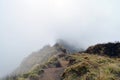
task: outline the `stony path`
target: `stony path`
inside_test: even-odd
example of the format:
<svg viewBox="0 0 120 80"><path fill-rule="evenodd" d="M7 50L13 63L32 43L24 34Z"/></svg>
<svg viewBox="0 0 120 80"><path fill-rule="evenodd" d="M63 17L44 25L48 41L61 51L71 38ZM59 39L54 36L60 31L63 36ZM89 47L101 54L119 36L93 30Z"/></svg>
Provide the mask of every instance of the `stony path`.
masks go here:
<svg viewBox="0 0 120 80"><path fill-rule="evenodd" d="M60 80L60 73L61 75L64 70L63 68L47 68L49 69L45 69L44 72L44 73L40 79L41 80Z"/></svg>
<svg viewBox="0 0 120 80"><path fill-rule="evenodd" d="M41 76L39 80L60 80L60 77L63 72L65 67L67 66L68 62L63 60L59 59L60 63L61 63L62 67L56 68L52 68L44 69L44 72Z"/></svg>

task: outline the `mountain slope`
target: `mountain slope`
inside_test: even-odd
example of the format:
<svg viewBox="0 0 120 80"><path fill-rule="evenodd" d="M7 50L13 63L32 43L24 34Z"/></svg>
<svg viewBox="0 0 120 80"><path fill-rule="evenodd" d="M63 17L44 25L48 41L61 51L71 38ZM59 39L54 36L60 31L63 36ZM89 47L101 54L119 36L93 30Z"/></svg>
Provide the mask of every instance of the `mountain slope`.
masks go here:
<svg viewBox="0 0 120 80"><path fill-rule="evenodd" d="M21 75L15 79L13 80L120 80L120 62L119 64L120 59L118 58L111 58L103 56L91 54L83 53L81 54L77 53L75 54L68 54L63 57L54 56L43 65L35 68L31 71L28 73ZM58 62L62 66L56 66Z"/></svg>
<svg viewBox="0 0 120 80"><path fill-rule="evenodd" d="M16 75L17 74L22 74L27 72L31 70L34 66L39 65L44 63L52 56L56 54L64 53L62 52L65 50L58 45L52 46L52 47L48 45L42 48L42 49L37 52L34 52L26 58L25 58L21 64L21 65L12 73Z"/></svg>
<svg viewBox="0 0 120 80"><path fill-rule="evenodd" d="M98 55L90 54L82 53L84 54L76 54L70 55L68 59L70 63L68 67L65 70L62 75L62 80L120 80L120 62L119 64L120 59L118 58L111 58Z"/></svg>
<svg viewBox="0 0 120 80"><path fill-rule="evenodd" d="M48 46L45 47L39 51L41 53L36 53L30 55L23 63L23 67L21 67L21 70L25 68L26 67L27 69L27 65L32 66L27 71L16 76L12 76L5 79L6 80L120 80L120 62L119 64L120 59L118 55L120 53L116 53L114 52L119 51L119 44L116 45L116 43L109 43L92 46L92 48L90 47L83 53L79 53L75 52L71 54L68 49L65 48L65 46L61 46L63 45L57 43L53 46L52 47ZM29 60L32 60L31 59L36 61L34 62L30 62L29 64ZM116 54L113 56L109 55L112 53ZM94 51L98 51L98 53L93 53ZM107 49L109 54L104 53L107 51ZM43 59L38 59L42 56ZM110 51L111 47L113 52ZM45 55L41 55L42 52ZM102 54L99 53L102 52ZM113 47L110 46L112 45ZM88 53L85 53L86 52Z"/></svg>

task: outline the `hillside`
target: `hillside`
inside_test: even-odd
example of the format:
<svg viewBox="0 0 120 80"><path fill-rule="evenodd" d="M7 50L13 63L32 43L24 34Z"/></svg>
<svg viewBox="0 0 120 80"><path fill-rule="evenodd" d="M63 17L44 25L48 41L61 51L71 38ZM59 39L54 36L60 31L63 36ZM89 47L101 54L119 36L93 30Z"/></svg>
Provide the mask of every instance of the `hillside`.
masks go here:
<svg viewBox="0 0 120 80"><path fill-rule="evenodd" d="M119 58L113 59L115 58L110 59L112 58L96 55L92 54L88 54L82 53L84 54L78 54L70 55L68 59L69 59L70 64L69 65L64 71L62 75L62 80L120 80L120 62L119 64L120 59Z"/></svg>
<svg viewBox="0 0 120 80"><path fill-rule="evenodd" d="M37 65L40 65L45 63L48 59L54 55L56 55L64 53L67 51L63 46L58 43L57 43L53 46L48 45L43 47L43 48L36 52L34 52L28 56L28 57L24 59L20 65L12 74L14 75L15 74L16 75L23 74L29 71L34 67Z"/></svg>
<svg viewBox="0 0 120 80"><path fill-rule="evenodd" d="M116 57L120 57L120 43L118 42L114 43L108 42L110 43L99 44L93 45L95 46L91 46L84 52L91 54L96 54L105 56Z"/></svg>
<svg viewBox="0 0 120 80"><path fill-rule="evenodd" d="M55 44L52 48L54 47L57 52L48 57L47 58L42 64L36 64L31 67L27 72L15 76L9 77L8 77L4 80L120 80L120 62L119 64L120 59L118 55L119 53L116 54L114 51L118 51L118 43L114 43L110 44L115 46L112 47L108 46L105 46L109 44L110 43L105 43L107 44L103 44L92 46L92 48L90 47L85 51L81 53L74 52L73 54L67 52L70 52L62 46L58 44ZM106 50L108 50L111 55L112 52L113 54L114 52L114 56L106 54ZM99 48L97 48L98 52L98 53L93 53L91 52L96 51L96 46L97 47L101 47ZM109 51L111 48L113 52ZM102 50L100 48L105 48L103 49ZM102 52L102 54L99 53L100 52ZM33 62L29 63L32 64L32 63ZM116 47L117 45L117 49ZM39 55L38 57L40 57ZM86 52L88 53L85 53ZM37 62L37 59L36 60Z"/></svg>

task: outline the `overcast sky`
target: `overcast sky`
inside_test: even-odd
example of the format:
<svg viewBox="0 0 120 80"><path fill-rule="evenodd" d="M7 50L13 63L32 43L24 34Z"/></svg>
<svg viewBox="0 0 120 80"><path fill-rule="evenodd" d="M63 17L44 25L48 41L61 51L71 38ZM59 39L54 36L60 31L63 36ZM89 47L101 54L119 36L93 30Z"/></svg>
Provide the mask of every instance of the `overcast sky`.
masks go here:
<svg viewBox="0 0 120 80"><path fill-rule="evenodd" d="M63 39L71 43L78 43L78 45L83 47L86 48L90 45L92 45L98 43L114 41L120 41L120 0L0 0L0 76L6 75L9 71L10 72L16 68L20 63L24 57L25 57L32 52L38 50L43 46L47 44L54 44L57 38L58 39Z"/></svg>

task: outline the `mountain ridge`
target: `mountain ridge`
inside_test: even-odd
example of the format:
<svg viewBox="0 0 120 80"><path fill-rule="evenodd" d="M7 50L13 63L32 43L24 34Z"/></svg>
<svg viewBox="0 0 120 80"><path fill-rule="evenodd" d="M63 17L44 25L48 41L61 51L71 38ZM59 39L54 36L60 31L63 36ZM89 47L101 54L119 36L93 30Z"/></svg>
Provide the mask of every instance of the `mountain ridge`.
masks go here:
<svg viewBox="0 0 120 80"><path fill-rule="evenodd" d="M48 59L54 55L60 54L63 53L71 53L74 51L69 51L71 50L66 47L70 46L66 43L65 45L65 42L62 40L58 42L52 46L48 45L44 46L43 48L36 52L34 52L24 59L20 65L12 74L12 75L16 75L23 74L27 72L33 67L34 67L34 65L40 64L38 65L45 63ZM76 52L75 50L74 52Z"/></svg>
<svg viewBox="0 0 120 80"><path fill-rule="evenodd" d="M119 57L115 57L115 56L111 57L111 55L106 55L106 51L107 49L109 54L110 54L117 51L118 53L114 53L114 55L116 55L120 54L119 51L120 47L120 43L109 43L97 44L93 46L88 47L85 51L81 52L82 51L77 52L73 52L73 53L68 50L70 49L66 49L64 45L63 46L60 44L56 43L55 45L51 46L47 46L42 49L39 51L35 53L31 54L32 56L37 54L37 56L38 58L32 58L32 60L36 59L36 61L40 63L34 63L32 67L25 72L20 74L9 77L3 80L120 80L120 62L119 64L120 59ZM47 54L41 57L46 58L45 61L43 58L42 63L44 64L41 64L41 62L39 62L39 58L42 56L39 54L41 54L40 52ZM108 50L114 49L113 52L112 52ZM94 51L96 52L97 50L97 53L94 53ZM100 52L102 52L102 56L101 54ZM31 63L32 62L28 63L31 64ZM29 60L29 55L28 58ZM22 65L24 65L23 63Z"/></svg>

